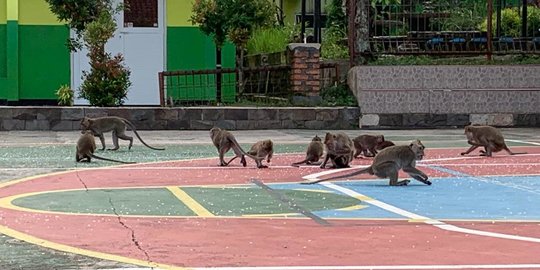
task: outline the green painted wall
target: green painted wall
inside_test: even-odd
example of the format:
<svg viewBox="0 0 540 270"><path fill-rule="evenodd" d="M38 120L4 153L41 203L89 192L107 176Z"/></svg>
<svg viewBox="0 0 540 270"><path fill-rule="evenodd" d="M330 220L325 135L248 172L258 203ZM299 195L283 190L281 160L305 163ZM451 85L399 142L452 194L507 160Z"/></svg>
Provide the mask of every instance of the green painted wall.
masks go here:
<svg viewBox="0 0 540 270"><path fill-rule="evenodd" d="M7 44L7 28L6 24L0 24L0 78L5 78L7 75L7 48L6 50Z"/></svg>
<svg viewBox="0 0 540 270"><path fill-rule="evenodd" d="M19 25L19 79L20 99L56 99L55 91L63 84L70 84L70 55L65 45L66 40L69 36L69 31L67 27L63 25Z"/></svg>
<svg viewBox="0 0 540 270"><path fill-rule="evenodd" d="M191 26L180 26L176 27L167 27L167 70L171 71L178 70L207 69L214 69L216 62L215 46L212 39L202 33L197 27ZM188 93L180 88L176 89L168 89L168 95L175 98L186 99L215 100L215 89L212 87L202 87L195 93ZM235 47L230 43L225 45L222 51L222 66L225 68L234 68ZM235 90L233 87L224 87L222 90L222 95L225 101L230 101L234 100ZM214 84L213 80L206 82L200 80L196 78L195 84L205 84L203 83Z"/></svg>

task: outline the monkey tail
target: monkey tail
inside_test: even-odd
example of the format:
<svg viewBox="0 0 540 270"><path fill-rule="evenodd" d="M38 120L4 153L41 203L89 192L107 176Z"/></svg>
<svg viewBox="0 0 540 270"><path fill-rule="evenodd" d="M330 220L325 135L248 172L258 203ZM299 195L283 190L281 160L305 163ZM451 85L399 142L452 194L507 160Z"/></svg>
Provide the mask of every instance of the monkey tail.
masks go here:
<svg viewBox="0 0 540 270"><path fill-rule="evenodd" d="M153 147L147 144L140 136L137 131L135 127L131 122L126 119L123 119L124 122L129 126L140 141L147 147L154 150L165 150L165 148L159 148Z"/></svg>
<svg viewBox="0 0 540 270"><path fill-rule="evenodd" d="M252 155L244 151L243 149L239 144L233 136L231 139L231 141L234 145L238 147L242 154L251 158L254 160L260 160L264 159L264 157L262 158L255 156Z"/></svg>
<svg viewBox="0 0 540 270"><path fill-rule="evenodd" d="M128 162L122 161L111 159L100 157L93 154L91 154L91 158L92 156L93 158L102 160L107 161L120 163L125 164L134 164L137 162Z"/></svg>
<svg viewBox="0 0 540 270"><path fill-rule="evenodd" d="M363 169L349 174L338 176L333 177L325 179L318 179L309 181L301 182L301 184L313 184L325 181L340 179L353 176L360 174L368 173L370 174L374 174L371 166L368 167Z"/></svg>
<svg viewBox="0 0 540 270"><path fill-rule="evenodd" d="M303 164L307 162L308 160L307 158L302 161L293 163L292 162L291 166L298 167L299 167L300 164Z"/></svg>

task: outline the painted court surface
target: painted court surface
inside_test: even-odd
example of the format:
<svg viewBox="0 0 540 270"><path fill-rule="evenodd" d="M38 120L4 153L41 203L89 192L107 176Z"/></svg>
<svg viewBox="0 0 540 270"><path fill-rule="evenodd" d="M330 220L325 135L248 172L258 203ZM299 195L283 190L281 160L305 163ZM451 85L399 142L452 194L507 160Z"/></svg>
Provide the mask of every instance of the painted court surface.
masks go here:
<svg viewBox="0 0 540 270"><path fill-rule="evenodd" d="M514 151L528 154L510 156L501 151L491 158L477 156L478 151L469 156L460 156L465 147L427 148L425 158L417 166L429 176L434 185L427 186L415 180L405 187L389 187L387 180L376 179L369 175L361 175L348 179L309 185L300 184L303 180L336 176L371 164L371 159L356 159L351 169L333 170L307 166L296 168L289 165L303 158L303 153L277 153L268 169L256 169L251 161L245 169L237 161L225 168L216 166L218 158L203 158L73 170L36 176L0 184L0 233L44 248L106 260L115 261L142 268L175 269L200 269L204 268L233 269L253 268L262 269L540 269L540 143L531 142L510 146Z"/></svg>

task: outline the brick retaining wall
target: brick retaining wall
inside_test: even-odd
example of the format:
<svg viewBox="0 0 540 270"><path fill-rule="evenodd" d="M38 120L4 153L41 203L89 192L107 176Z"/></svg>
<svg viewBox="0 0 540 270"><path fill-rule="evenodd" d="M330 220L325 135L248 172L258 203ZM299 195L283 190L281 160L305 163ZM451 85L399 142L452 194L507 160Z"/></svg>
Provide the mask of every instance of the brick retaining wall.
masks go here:
<svg viewBox="0 0 540 270"><path fill-rule="evenodd" d="M268 129L354 129L358 127L360 112L359 108L335 107L262 107L258 108L246 107L196 107L180 108L138 107L103 108L89 107L20 107L0 106L0 130L6 131L11 130L80 130L80 119L85 116L94 117L110 115L123 117L133 122L138 129L143 130L205 130L215 126L233 130Z"/></svg>

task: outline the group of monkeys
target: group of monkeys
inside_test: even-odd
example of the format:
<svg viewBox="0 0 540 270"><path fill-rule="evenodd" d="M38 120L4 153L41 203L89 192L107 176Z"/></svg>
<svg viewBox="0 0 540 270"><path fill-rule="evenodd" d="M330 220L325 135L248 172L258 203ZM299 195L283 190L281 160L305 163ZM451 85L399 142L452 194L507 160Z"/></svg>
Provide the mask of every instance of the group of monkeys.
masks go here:
<svg viewBox="0 0 540 270"><path fill-rule="evenodd" d="M415 167L416 161L423 160L425 147L418 138L407 145L396 145L392 142L385 139L383 135L361 135L353 139L343 132L329 133L325 135L324 141L316 135L307 147L305 159L291 164L293 166L298 166L302 164L317 165L325 169L329 160L332 168L348 168L353 159L357 158L361 155L374 158L371 166L349 174L325 179L302 182L308 184L348 177L360 174L367 173L382 178L389 178L390 186L400 186L407 185L411 180L398 180L399 170L403 170L413 178L427 185L431 185L427 175ZM77 142L76 151L76 162L90 162L92 158L123 163L132 163L95 156L96 145L94 137L99 137L102 144L101 150L105 150L104 132L112 132L113 147L110 151L119 149L118 139L129 140L128 150L132 148L133 138L125 134L126 126L130 128L144 145L155 150L166 150L162 148L152 147L142 140L134 125L126 119L114 116L92 118L84 117L81 121L81 136ZM240 162L244 167L247 165L246 156L254 160L258 168L267 168L263 161L270 163L273 156L273 142L269 139L256 142L247 152L243 150L231 132L214 126L210 131L210 137L219 154L219 166L228 166L235 158L240 158ZM480 151L481 155L491 157L492 153L504 150L512 155L526 153L514 153L508 148L500 131L494 127L468 124L465 128L464 133L471 147L460 155L465 155L480 147L485 148ZM225 154L232 149L235 155L229 161L225 161ZM323 162L318 161L324 156Z"/></svg>

